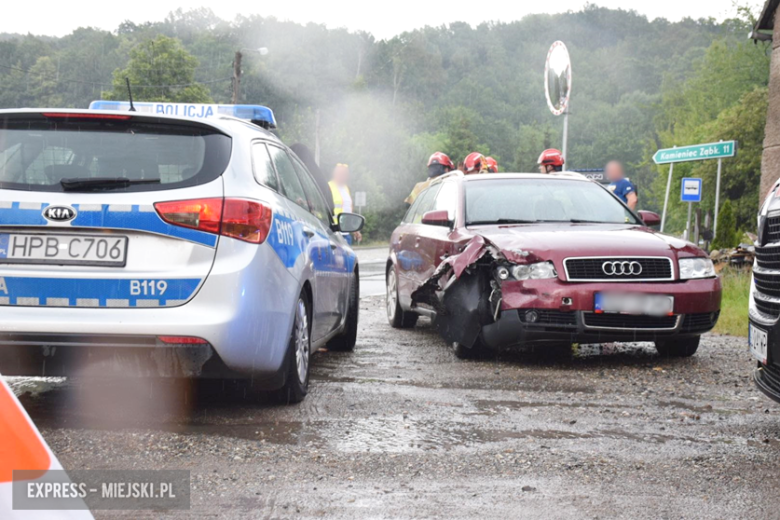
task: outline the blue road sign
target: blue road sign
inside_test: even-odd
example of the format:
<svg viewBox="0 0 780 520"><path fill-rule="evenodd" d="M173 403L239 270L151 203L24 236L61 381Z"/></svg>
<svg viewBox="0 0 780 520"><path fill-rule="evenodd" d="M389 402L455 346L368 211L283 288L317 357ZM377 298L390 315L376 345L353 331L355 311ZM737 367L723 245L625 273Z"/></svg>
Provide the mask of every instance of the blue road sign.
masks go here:
<svg viewBox="0 0 780 520"><path fill-rule="evenodd" d="M681 202L700 202L702 197L702 178L682 178L681 195Z"/></svg>

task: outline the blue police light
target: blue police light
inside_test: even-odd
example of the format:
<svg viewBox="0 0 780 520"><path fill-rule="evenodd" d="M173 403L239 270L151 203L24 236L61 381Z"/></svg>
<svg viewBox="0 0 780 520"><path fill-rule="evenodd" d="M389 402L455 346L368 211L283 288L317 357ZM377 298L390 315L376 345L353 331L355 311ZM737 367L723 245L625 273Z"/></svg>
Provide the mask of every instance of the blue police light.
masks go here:
<svg viewBox="0 0 780 520"><path fill-rule="evenodd" d="M228 116L250 121L266 129L271 129L277 126L274 114L270 108L259 105L233 105L199 104L152 102L134 102L133 105L138 113L147 114L176 116L188 118L201 119L218 116ZM97 100L91 102L89 108L93 110L121 111L125 112L130 110L130 103L126 101L115 101Z"/></svg>

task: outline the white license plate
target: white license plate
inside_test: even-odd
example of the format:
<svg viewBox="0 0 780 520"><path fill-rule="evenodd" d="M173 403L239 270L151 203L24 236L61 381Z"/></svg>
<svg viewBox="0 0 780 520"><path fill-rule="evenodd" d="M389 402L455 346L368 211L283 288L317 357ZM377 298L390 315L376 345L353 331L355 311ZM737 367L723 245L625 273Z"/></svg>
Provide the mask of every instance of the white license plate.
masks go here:
<svg viewBox="0 0 780 520"><path fill-rule="evenodd" d="M594 310L598 313L613 313L637 315L642 315L665 316L673 314L674 306L674 297L666 295L644 294L604 293L596 293L595 298Z"/></svg>
<svg viewBox="0 0 780 520"><path fill-rule="evenodd" d="M754 325L750 324L749 327L749 342L751 355L763 364L767 364L767 356L768 334L764 331L755 327Z"/></svg>
<svg viewBox="0 0 780 520"><path fill-rule="evenodd" d="M95 265L121 267L125 265L128 239L123 236L109 236L49 234L30 234L0 233L0 263L56 264L61 265Z"/></svg>

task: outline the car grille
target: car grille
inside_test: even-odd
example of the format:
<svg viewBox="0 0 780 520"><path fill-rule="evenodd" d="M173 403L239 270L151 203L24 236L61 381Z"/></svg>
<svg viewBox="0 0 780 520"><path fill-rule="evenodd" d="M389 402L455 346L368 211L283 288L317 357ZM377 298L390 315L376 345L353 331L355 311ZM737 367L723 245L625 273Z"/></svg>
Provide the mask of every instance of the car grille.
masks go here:
<svg viewBox="0 0 780 520"><path fill-rule="evenodd" d="M625 281L668 280L673 280L672 260L664 257L644 258L613 258L606 257L602 258L571 258L564 261L568 281L590 281L597 280L611 282ZM638 262L642 268L640 274L622 274L608 275L604 272L603 265L612 262Z"/></svg>
<svg viewBox="0 0 780 520"><path fill-rule="evenodd" d="M756 246L755 251L755 267L753 271L755 309L770 320L780 317L780 304L769 300L780 298L780 246ZM765 222L762 243L771 243L780 242L780 217L768 217Z"/></svg>
<svg viewBox="0 0 780 520"><path fill-rule="evenodd" d="M774 273L760 272L756 270L753 273L756 289L763 294L774 297L780 298L780 273Z"/></svg>
<svg viewBox="0 0 780 520"><path fill-rule="evenodd" d="M764 243L776 242L780 242L780 217L769 217L766 222L765 240Z"/></svg>
<svg viewBox="0 0 780 520"><path fill-rule="evenodd" d="M717 322L719 312L715 312L713 313L707 313L689 314L684 317L683 323L681 328L682 332L705 332L713 328Z"/></svg>
<svg viewBox="0 0 780 520"><path fill-rule="evenodd" d="M755 267L753 271L755 309L767 319L777 319L780 315L780 303L769 300L780 298L780 246L756 246L755 251ZM770 217L766 219L763 232L762 244L780 242L780 217Z"/></svg>
<svg viewBox="0 0 780 520"><path fill-rule="evenodd" d="M678 316L659 316L594 313L584 313L583 316L585 326L593 328L602 328L636 330L645 330L674 329L678 321Z"/></svg>
<svg viewBox="0 0 780 520"><path fill-rule="evenodd" d="M780 303L773 302L754 297L754 302L757 310L764 315L773 319L777 318L780 314Z"/></svg>
<svg viewBox="0 0 780 520"><path fill-rule="evenodd" d="M545 326L549 325L572 326L576 326L576 314L573 312L565 312L556 310L542 309L519 309L518 311L521 322L533 325ZM528 319L528 312L535 312L537 317L536 321L530 322Z"/></svg>
<svg viewBox="0 0 780 520"><path fill-rule="evenodd" d="M769 269L776 270L780 269L780 247L756 247L756 262L758 266L763 269Z"/></svg>

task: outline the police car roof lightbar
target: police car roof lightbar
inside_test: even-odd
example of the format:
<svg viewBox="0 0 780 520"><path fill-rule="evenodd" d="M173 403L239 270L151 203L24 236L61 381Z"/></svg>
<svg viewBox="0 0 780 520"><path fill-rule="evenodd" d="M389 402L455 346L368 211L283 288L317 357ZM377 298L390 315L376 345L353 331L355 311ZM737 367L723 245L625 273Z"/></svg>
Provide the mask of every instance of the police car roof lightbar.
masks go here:
<svg viewBox="0 0 780 520"><path fill-rule="evenodd" d="M250 121L266 129L272 129L277 127L275 116L270 108L259 105L229 105L174 103L155 102L133 102L137 114L166 115L197 119L202 119L220 116L227 116ZM91 102L89 108L93 110L121 111L125 112L130 111L131 105L128 101L114 101L98 100Z"/></svg>

